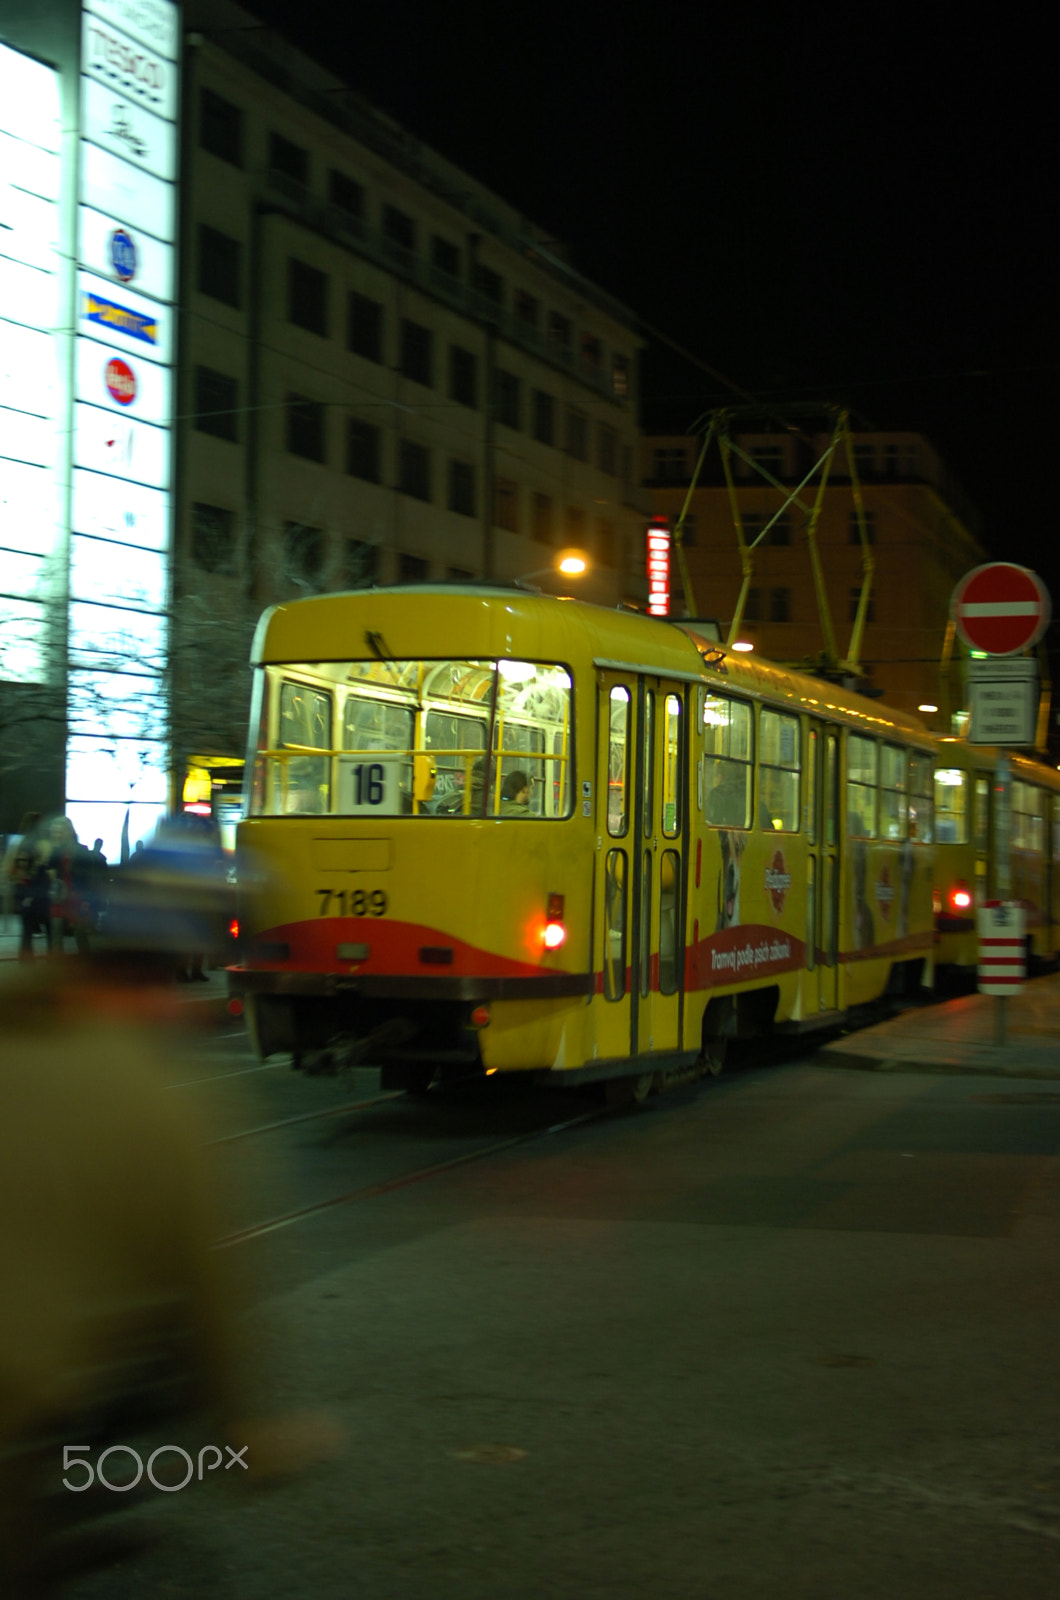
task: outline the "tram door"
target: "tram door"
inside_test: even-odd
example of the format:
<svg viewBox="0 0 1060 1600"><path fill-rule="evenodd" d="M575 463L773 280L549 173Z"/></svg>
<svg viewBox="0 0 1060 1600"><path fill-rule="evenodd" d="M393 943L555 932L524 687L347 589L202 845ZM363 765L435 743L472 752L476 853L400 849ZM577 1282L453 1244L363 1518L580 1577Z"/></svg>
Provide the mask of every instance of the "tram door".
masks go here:
<svg viewBox="0 0 1060 1600"><path fill-rule="evenodd" d="M631 963L632 1011L631 1051L640 1054L678 1049L681 1041L683 957L683 847L685 796L683 784L687 687L683 684L643 677L638 684L639 731L636 770L636 792L633 816L636 852L633 877L633 959Z"/></svg>
<svg viewBox="0 0 1060 1600"><path fill-rule="evenodd" d="M596 1049L599 1060L677 1048L680 1042L684 955L684 863L687 691L684 685L605 672L599 676L598 832L595 917L597 956L602 976L596 1000Z"/></svg>
<svg viewBox="0 0 1060 1600"><path fill-rule="evenodd" d="M812 1009L815 998L817 1011L830 1011L839 1008L838 967L840 913L839 828L839 731L813 720L808 726L807 785L805 812L808 848L807 867L807 965L816 975L807 984L808 1009Z"/></svg>

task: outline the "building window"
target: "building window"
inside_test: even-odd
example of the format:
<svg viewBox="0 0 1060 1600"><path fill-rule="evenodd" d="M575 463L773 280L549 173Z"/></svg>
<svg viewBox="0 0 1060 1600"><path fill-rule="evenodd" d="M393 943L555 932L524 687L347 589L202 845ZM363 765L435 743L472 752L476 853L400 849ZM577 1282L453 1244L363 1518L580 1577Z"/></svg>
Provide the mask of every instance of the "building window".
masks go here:
<svg viewBox="0 0 1060 1600"><path fill-rule="evenodd" d="M567 407L566 418L565 452L574 458L583 461L588 461L588 415L576 407Z"/></svg>
<svg viewBox="0 0 1060 1600"><path fill-rule="evenodd" d="M496 420L513 429L518 429L520 425L520 380L516 375L499 368L494 371L494 403Z"/></svg>
<svg viewBox="0 0 1060 1600"><path fill-rule="evenodd" d="M474 407L477 403L477 366L475 354L457 346L450 346L449 396L463 405Z"/></svg>
<svg viewBox="0 0 1060 1600"><path fill-rule="evenodd" d="M554 537L554 515L552 498L546 494L535 491L532 496L531 508L532 512L532 537L539 542L552 545Z"/></svg>
<svg viewBox="0 0 1060 1600"><path fill-rule="evenodd" d="M513 532L518 532L518 495L517 486L513 481L499 477L494 480L494 509L493 522L495 526Z"/></svg>
<svg viewBox="0 0 1060 1600"><path fill-rule="evenodd" d="M323 404L293 393L287 396L287 448L289 452L311 460L323 463L325 459L325 408Z"/></svg>
<svg viewBox="0 0 1060 1600"><path fill-rule="evenodd" d="M900 447L896 444L884 444L883 451L883 469L885 477L892 478L900 476Z"/></svg>
<svg viewBox="0 0 1060 1600"><path fill-rule="evenodd" d="M238 383L236 379L198 365L195 370L195 408L194 427L199 431L234 442L238 441Z"/></svg>
<svg viewBox="0 0 1060 1600"><path fill-rule="evenodd" d="M407 584L427 582L429 574L429 564L427 559L402 552L399 556L398 564L399 568L398 578L400 583Z"/></svg>
<svg viewBox="0 0 1060 1600"><path fill-rule="evenodd" d="M785 623L791 621L791 592L789 588L783 587L770 590L770 621L776 623Z"/></svg>
<svg viewBox="0 0 1060 1600"><path fill-rule="evenodd" d="M379 428L358 418L349 418L347 424L347 447L346 470L348 474L369 482L377 483L381 481L380 459L381 455L381 433Z"/></svg>
<svg viewBox="0 0 1060 1600"><path fill-rule="evenodd" d="M602 563L614 567L620 564L617 558L617 532L615 524L607 519L600 519L597 524L596 557Z"/></svg>
<svg viewBox="0 0 1060 1600"><path fill-rule="evenodd" d="M474 279L475 288L487 299L499 306L503 304L504 294L504 286L502 277L497 272L481 263L477 263L475 268Z"/></svg>
<svg viewBox="0 0 1060 1600"><path fill-rule="evenodd" d="M629 377L630 365L627 357L616 354L612 360L612 388L615 395L626 396L629 391Z"/></svg>
<svg viewBox="0 0 1060 1600"><path fill-rule="evenodd" d="M655 480L665 482L682 481L687 475L687 455L684 447L656 447L653 452L653 476Z"/></svg>
<svg viewBox="0 0 1060 1600"><path fill-rule="evenodd" d="M431 262L434 269L445 276L454 280L459 280L461 273L461 254L458 246L443 238L436 235L431 240Z"/></svg>
<svg viewBox="0 0 1060 1600"><path fill-rule="evenodd" d="M768 534L766 542L773 546L790 546L792 541L791 536L791 523L787 514L783 514L773 521Z"/></svg>
<svg viewBox="0 0 1060 1600"><path fill-rule="evenodd" d="M369 587L375 582L378 566L378 546L352 537L344 539L342 580L348 588Z"/></svg>
<svg viewBox="0 0 1060 1600"><path fill-rule="evenodd" d="M433 349L433 338L431 330L408 319L403 319L401 326L400 369L403 375L425 386L432 385Z"/></svg>
<svg viewBox="0 0 1060 1600"><path fill-rule="evenodd" d="M208 88L203 88L200 97L200 147L237 167L242 167L242 144L243 114L242 110Z"/></svg>
<svg viewBox="0 0 1060 1600"><path fill-rule="evenodd" d="M288 318L291 323L325 337L327 329L327 303L328 279L325 273L295 258L288 258Z"/></svg>
<svg viewBox="0 0 1060 1600"><path fill-rule="evenodd" d="M282 175L304 188L309 186L309 157L306 150L273 131L269 137L269 164L271 171Z"/></svg>
<svg viewBox="0 0 1060 1600"><path fill-rule="evenodd" d="M236 570L234 528L235 518L233 510L202 503L193 503L191 509L192 558L199 568L209 573L219 575L230 575Z"/></svg>
<svg viewBox="0 0 1060 1600"><path fill-rule="evenodd" d="M553 445L555 441L555 418L556 404L552 395L543 391L534 389L533 394L533 436L537 441L547 445Z"/></svg>
<svg viewBox="0 0 1060 1600"><path fill-rule="evenodd" d="M602 359L602 348L600 339L587 333L583 333L580 340L581 360L583 369L592 374L600 374Z"/></svg>
<svg viewBox="0 0 1060 1600"><path fill-rule="evenodd" d="M757 587L750 587L747 593L743 615L743 620L747 622L757 622L761 620L761 590Z"/></svg>
<svg viewBox="0 0 1060 1600"><path fill-rule="evenodd" d="M856 473L861 480L870 479L875 476L875 447L871 445L854 445L854 462Z"/></svg>
<svg viewBox="0 0 1060 1600"><path fill-rule="evenodd" d="M416 236L415 223L410 216L397 208L388 204L383 207L383 233L386 239L409 252L414 252L416 248Z"/></svg>
<svg viewBox="0 0 1060 1600"><path fill-rule="evenodd" d="M401 492L423 501L430 501L430 456L428 448L408 440L401 440L399 444L399 488Z"/></svg>
<svg viewBox="0 0 1060 1600"><path fill-rule="evenodd" d="M525 325L537 328L539 323L540 309L539 301L525 290L516 289L514 293L514 309L517 320Z"/></svg>
<svg viewBox="0 0 1060 1600"><path fill-rule="evenodd" d="M550 312L547 321L547 331L550 342L559 349L566 352L570 351L572 339L572 326L570 321L557 312Z"/></svg>
<svg viewBox="0 0 1060 1600"><path fill-rule="evenodd" d="M616 430L605 424L601 423L598 428L598 465L601 470L611 476L616 476L618 469L618 436Z"/></svg>
<svg viewBox="0 0 1060 1600"><path fill-rule="evenodd" d="M348 344L350 351L376 363L381 363L383 359L383 305L357 292L351 292L348 301Z"/></svg>
<svg viewBox="0 0 1060 1600"><path fill-rule="evenodd" d="M365 212L365 191L361 184L335 169L329 171L329 203L348 217L363 220Z"/></svg>
<svg viewBox="0 0 1060 1600"><path fill-rule="evenodd" d="M567 542L580 549L585 549L586 529L586 516L583 508L567 506L565 516L565 533Z"/></svg>
<svg viewBox="0 0 1060 1600"><path fill-rule="evenodd" d="M199 229L199 260L198 291L236 308L240 307L241 247L240 242L202 223Z"/></svg>
<svg viewBox="0 0 1060 1600"><path fill-rule="evenodd" d="M299 522L285 522L284 533L284 576L289 583L300 589L315 592L321 588L324 567L325 541L323 529Z"/></svg>
<svg viewBox="0 0 1060 1600"><path fill-rule="evenodd" d="M775 477L781 476L784 468L784 458L783 447L779 445L758 445L751 448L750 453L755 469Z"/></svg>
<svg viewBox="0 0 1060 1600"><path fill-rule="evenodd" d="M854 545L861 545L861 536L859 522L856 511L851 511L848 515L848 543ZM871 546L876 544L876 522L875 513L867 510L864 514L865 532L867 541Z"/></svg>
<svg viewBox="0 0 1060 1600"><path fill-rule="evenodd" d="M862 592L860 586L849 588L849 607L848 620L852 622L856 620L860 598ZM875 595L870 592L865 620L867 624L875 621Z"/></svg>
<svg viewBox="0 0 1060 1600"><path fill-rule="evenodd" d="M450 459L449 466L449 490L448 503L449 509L459 514L471 517L475 515L475 473L473 464Z"/></svg>

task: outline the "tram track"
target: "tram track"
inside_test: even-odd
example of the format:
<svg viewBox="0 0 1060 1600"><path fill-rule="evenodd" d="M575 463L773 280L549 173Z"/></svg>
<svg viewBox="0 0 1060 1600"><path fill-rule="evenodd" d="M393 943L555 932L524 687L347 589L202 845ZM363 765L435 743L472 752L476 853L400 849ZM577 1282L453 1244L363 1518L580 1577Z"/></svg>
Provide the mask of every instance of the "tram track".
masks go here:
<svg viewBox="0 0 1060 1600"><path fill-rule="evenodd" d="M499 1141L387 1179L383 1179L295 1209L223 1236L213 1244L215 1250L227 1249L256 1240L338 1207L366 1201L396 1190L407 1188L461 1167L535 1140L559 1134L578 1126L614 1115L612 1108L602 1106L561 1122L534 1129L528 1129ZM296 1118L291 1121L308 1120L316 1114L311 1113L308 1118ZM401 1098L400 1093L386 1098Z"/></svg>

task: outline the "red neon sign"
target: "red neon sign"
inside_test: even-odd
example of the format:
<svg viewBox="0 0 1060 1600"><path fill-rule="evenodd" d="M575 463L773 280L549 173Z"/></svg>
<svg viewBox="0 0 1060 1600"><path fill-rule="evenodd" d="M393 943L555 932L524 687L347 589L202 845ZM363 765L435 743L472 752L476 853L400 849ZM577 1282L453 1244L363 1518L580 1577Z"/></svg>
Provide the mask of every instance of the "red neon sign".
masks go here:
<svg viewBox="0 0 1060 1600"><path fill-rule="evenodd" d="M669 610L669 590L670 536L668 520L660 520L650 523L647 530L648 613L653 615L666 616Z"/></svg>

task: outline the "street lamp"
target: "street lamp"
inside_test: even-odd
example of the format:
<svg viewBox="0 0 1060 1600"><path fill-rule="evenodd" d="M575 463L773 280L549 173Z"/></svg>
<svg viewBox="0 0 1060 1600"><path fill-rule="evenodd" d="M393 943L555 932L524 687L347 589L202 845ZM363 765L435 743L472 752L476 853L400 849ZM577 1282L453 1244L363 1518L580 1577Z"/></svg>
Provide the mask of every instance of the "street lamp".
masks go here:
<svg viewBox="0 0 1060 1600"><path fill-rule="evenodd" d="M572 549L564 551L553 565L521 575L511 581L517 586L531 585L534 579L548 575L554 576L559 575L569 577L582 577L590 570L590 563L587 557L577 550Z"/></svg>

